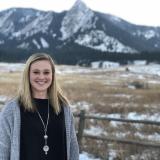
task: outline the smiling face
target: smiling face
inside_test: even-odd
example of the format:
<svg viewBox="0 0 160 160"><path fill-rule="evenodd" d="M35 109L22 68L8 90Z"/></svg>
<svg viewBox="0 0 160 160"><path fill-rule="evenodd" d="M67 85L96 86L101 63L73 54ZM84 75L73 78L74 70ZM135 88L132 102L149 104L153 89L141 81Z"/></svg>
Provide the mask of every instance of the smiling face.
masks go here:
<svg viewBox="0 0 160 160"><path fill-rule="evenodd" d="M29 74L30 82L32 93L34 98L47 98L47 91L50 86L52 82L52 68L50 62L47 60L38 60L40 61L36 61L31 64Z"/></svg>

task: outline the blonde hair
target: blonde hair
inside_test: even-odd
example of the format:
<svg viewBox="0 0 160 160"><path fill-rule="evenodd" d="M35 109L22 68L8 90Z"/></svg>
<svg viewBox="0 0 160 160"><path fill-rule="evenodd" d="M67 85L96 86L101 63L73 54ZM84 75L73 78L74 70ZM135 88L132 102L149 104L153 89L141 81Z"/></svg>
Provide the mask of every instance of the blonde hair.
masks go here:
<svg viewBox="0 0 160 160"><path fill-rule="evenodd" d="M52 82L49 88L48 89L48 96L50 103L54 110L57 114L59 113L61 109L61 105L68 106L69 104L68 100L67 99L64 95L62 91L57 82L56 77L55 68L55 64L52 58L48 54L44 53L38 53L31 55L26 62L26 64L22 75L22 79L20 85L18 93L18 97L19 103L23 105L26 110L31 111L35 111L36 107L33 102L33 100L31 88L29 77L30 67L33 62L43 60L47 60L50 62L52 69L52 78L53 76Z"/></svg>

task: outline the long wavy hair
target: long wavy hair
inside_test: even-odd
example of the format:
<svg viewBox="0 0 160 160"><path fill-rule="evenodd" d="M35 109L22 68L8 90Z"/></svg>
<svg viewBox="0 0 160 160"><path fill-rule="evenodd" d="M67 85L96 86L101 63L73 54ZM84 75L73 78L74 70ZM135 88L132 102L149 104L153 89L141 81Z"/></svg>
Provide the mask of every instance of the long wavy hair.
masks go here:
<svg viewBox="0 0 160 160"><path fill-rule="evenodd" d="M25 67L23 72L21 81L18 93L18 99L20 104L28 111L34 111L36 110L36 106L34 105L32 93L30 82L29 74L30 72L30 67L32 63L36 61L45 60L49 61L52 69L52 82L47 92L48 94L49 101L55 112L57 115L61 110L61 105L68 106L69 104L68 100L64 95L59 85L58 84L56 77L55 66L55 64L52 58L48 54L44 53L37 53L31 55L26 62Z"/></svg>

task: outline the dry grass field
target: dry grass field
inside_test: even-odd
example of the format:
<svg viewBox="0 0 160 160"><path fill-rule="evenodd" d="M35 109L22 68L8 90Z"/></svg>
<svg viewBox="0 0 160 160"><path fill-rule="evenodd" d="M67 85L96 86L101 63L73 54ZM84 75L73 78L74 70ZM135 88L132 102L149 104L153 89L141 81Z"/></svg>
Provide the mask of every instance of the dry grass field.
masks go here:
<svg viewBox="0 0 160 160"><path fill-rule="evenodd" d="M117 69L102 70L94 69L87 69L78 67L68 66L57 66L57 73L59 82L66 95L69 99L72 105L74 112L79 113L81 109L85 109L87 114L113 115L117 115L121 118L128 118L132 115L139 117L143 117L147 120L160 120L160 76L149 74L143 74L126 71L126 67L120 67ZM102 131L99 135L106 135L110 137L118 137L126 139L134 139L142 141L148 140L155 143L158 142L160 143L160 126L142 125L117 123L91 120L86 121L86 131L91 129L94 125L95 128L101 127ZM156 160L156 157L160 156L160 152L154 149L138 147L139 146L120 145L113 143L107 143L100 141L94 141L83 139L83 150L87 151L102 159L106 159L110 154L118 160L129 159L127 160L133 159L138 160L147 156L149 156L144 160ZM15 97L21 75L20 71L11 72L0 72L0 95L8 97ZM146 154L150 152L150 156Z"/></svg>

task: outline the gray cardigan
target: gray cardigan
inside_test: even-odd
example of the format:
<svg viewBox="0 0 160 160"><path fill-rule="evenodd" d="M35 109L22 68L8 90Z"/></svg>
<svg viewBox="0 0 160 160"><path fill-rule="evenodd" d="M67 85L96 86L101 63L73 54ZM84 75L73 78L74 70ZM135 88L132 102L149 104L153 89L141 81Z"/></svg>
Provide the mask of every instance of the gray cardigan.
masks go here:
<svg viewBox="0 0 160 160"><path fill-rule="evenodd" d="M18 103L16 99L13 100L7 103L0 113L0 160L19 160L20 144L20 125L21 121L20 116L20 109ZM73 116L71 112L70 107L64 107L65 122L66 132L67 156L68 160L79 160L79 150L76 136L73 119Z"/></svg>

